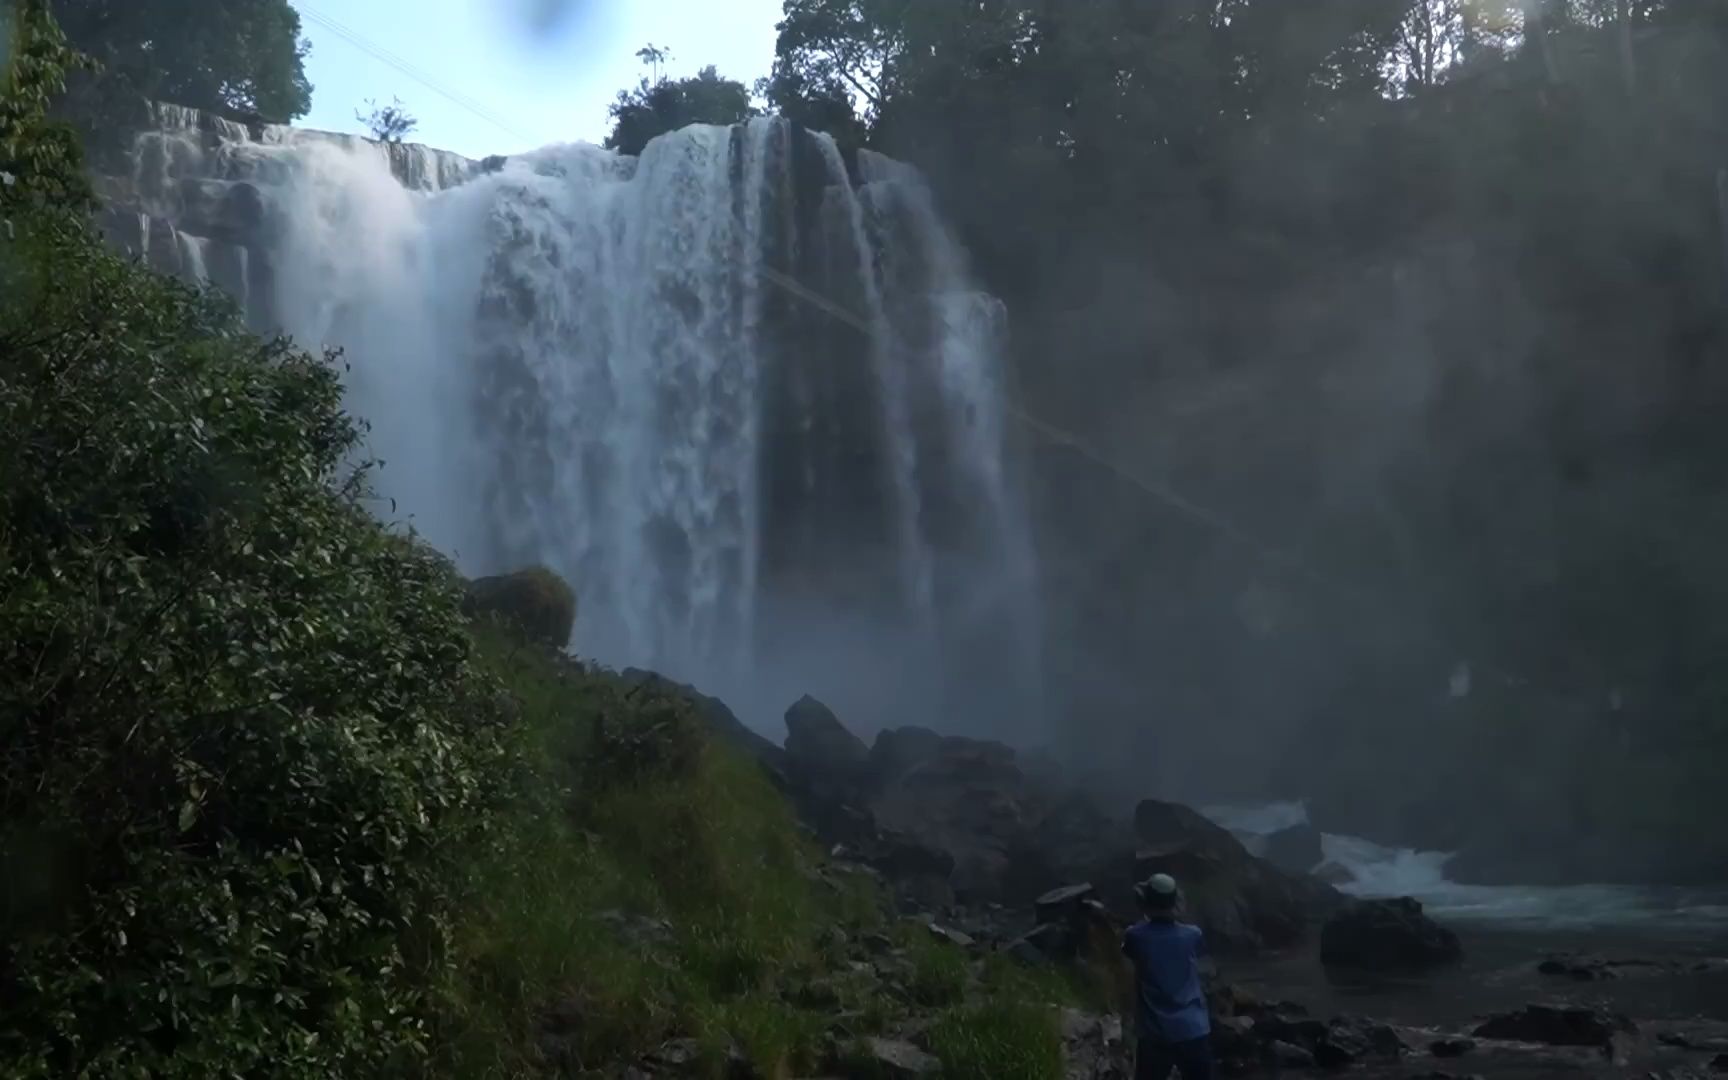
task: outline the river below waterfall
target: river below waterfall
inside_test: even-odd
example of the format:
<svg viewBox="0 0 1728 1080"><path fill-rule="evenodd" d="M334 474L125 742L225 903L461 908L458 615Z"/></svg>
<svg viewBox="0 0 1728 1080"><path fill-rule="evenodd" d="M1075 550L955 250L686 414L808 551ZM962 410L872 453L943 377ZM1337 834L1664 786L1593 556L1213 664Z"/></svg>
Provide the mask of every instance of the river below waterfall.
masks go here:
<svg viewBox="0 0 1728 1080"><path fill-rule="evenodd" d="M1222 964L1221 976L1269 998L1300 1002L1316 1016L1358 1014L1434 1031L1465 1031L1486 1014L1515 1010L1531 1002L1564 1002L1617 1012L1637 1019L1645 1030L1646 1052L1659 1058L1665 1053L1652 1036L1675 1025L1728 1024L1728 890L1579 884L1570 886L1468 885L1451 882L1445 876L1446 853L1389 848L1356 837L1322 834L1324 858L1354 876L1341 890L1360 897L1412 896L1423 902L1426 911L1459 934L1466 954L1462 963L1414 976L1380 976L1334 971L1320 964L1317 939L1287 954ZM1288 802L1256 806L1206 808L1206 815L1231 829L1253 850L1271 833L1307 821L1302 803ZM1585 982L1539 972L1541 961L1566 954L1645 963L1624 969L1623 977ZM1452 1072L1509 1076L1546 1076L1561 1071L1555 1063L1473 1062ZM1619 1075L1606 1063L1604 1075Z"/></svg>

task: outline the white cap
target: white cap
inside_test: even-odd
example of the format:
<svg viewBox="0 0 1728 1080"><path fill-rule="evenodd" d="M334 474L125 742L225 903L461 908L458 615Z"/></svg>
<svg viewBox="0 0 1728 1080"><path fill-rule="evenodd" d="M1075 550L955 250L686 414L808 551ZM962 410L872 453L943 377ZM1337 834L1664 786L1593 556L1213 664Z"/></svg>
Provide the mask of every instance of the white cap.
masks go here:
<svg viewBox="0 0 1728 1080"><path fill-rule="evenodd" d="M1174 895L1177 891L1177 884L1173 877L1164 873L1155 873L1144 883L1147 890L1152 893L1165 896Z"/></svg>

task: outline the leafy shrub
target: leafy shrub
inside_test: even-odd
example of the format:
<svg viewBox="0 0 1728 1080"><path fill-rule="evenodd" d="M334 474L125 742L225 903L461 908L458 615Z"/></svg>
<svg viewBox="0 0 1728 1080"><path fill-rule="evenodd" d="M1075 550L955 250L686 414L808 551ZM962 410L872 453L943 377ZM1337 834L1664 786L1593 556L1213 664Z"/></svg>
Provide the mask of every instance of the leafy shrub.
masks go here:
<svg viewBox="0 0 1728 1080"><path fill-rule="evenodd" d="M486 825L506 760L496 696L473 669L459 583L442 558L378 526L361 504L363 474L343 472L357 441L332 363L246 335L229 305L150 274L106 252L50 182L23 181L34 197L9 200L0 256L0 873L0 1070L11 1076L308 1076L401 1074L424 1059L449 963L449 921L461 881L453 860ZM0 145L15 158L33 120L10 115Z"/></svg>
<svg viewBox="0 0 1728 1080"><path fill-rule="evenodd" d="M469 585L464 609L471 614L486 616L533 641L561 649L568 645L576 616L576 597L569 584L546 567L532 567L515 573L479 579Z"/></svg>
<svg viewBox="0 0 1728 1080"><path fill-rule="evenodd" d="M907 951L912 966L907 989L916 1003L929 1006L945 1006L957 1003L965 996L970 970L967 955L956 946L936 940L921 929L911 934Z"/></svg>
<svg viewBox="0 0 1728 1080"><path fill-rule="evenodd" d="M0 76L0 208L9 214L25 206L55 206L74 211L91 208L95 198L82 169L83 154L72 126L47 121L50 106L65 89L69 70L90 66L87 60L71 50L56 23L48 15L44 0L18 0L0 11L0 48L10 49Z"/></svg>

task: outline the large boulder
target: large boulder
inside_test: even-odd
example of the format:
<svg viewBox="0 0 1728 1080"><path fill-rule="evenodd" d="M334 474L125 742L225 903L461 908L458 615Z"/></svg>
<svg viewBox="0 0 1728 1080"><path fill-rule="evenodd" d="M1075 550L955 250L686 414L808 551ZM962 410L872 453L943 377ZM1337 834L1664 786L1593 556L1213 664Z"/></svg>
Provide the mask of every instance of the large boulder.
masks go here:
<svg viewBox="0 0 1728 1080"><path fill-rule="evenodd" d="M1325 922L1321 936L1321 961L1327 965L1376 970L1412 970L1459 961L1464 953L1457 935L1428 917L1417 900L1405 897L1396 899L1357 901L1349 904Z"/></svg>
<svg viewBox="0 0 1728 1080"><path fill-rule="evenodd" d="M684 697L719 741L761 761L772 770L777 779L783 782L784 753L779 746L747 727L722 700L705 694L691 686L673 681L655 672L628 667L619 675L623 680L647 693Z"/></svg>
<svg viewBox="0 0 1728 1080"><path fill-rule="evenodd" d="M1111 1014L1096 1015L1065 1007L1060 1014L1060 1029L1062 1033L1064 1066L1062 1075L1067 1080L1122 1080L1133 1073L1133 1051L1130 1040L1125 1039L1121 1018Z"/></svg>
<svg viewBox="0 0 1728 1080"><path fill-rule="evenodd" d="M890 783L911 769L937 756L944 741L944 737L928 728L909 726L896 729L886 729L878 733L870 751L871 768L879 784Z"/></svg>
<svg viewBox="0 0 1728 1080"><path fill-rule="evenodd" d="M1495 1015L1477 1027L1472 1034L1481 1039L1535 1043L1559 1046L1610 1046L1617 1035L1634 1033L1635 1026L1624 1017L1587 1008L1564 1005L1531 1004L1516 1012Z"/></svg>
<svg viewBox="0 0 1728 1080"><path fill-rule="evenodd" d="M463 608L471 618L483 617L490 618L520 634L530 641L557 649L568 648L578 607L574 591L561 577L546 567L532 567L507 574L480 578L468 583Z"/></svg>
<svg viewBox="0 0 1728 1080"><path fill-rule="evenodd" d="M1120 956L1124 927L1103 905L1090 885L1084 883L1050 890L1032 904L1036 927L1009 945L1010 955L1033 962L1049 962L1065 968L1072 983L1090 988L1092 998L1103 1001L1128 1001L1133 993L1131 974Z"/></svg>
<svg viewBox="0 0 1728 1080"><path fill-rule="evenodd" d="M1322 864L1324 857L1321 832L1310 824L1302 823L1277 831L1265 837L1261 857L1279 869L1294 874L1308 874Z"/></svg>
<svg viewBox="0 0 1728 1080"><path fill-rule="evenodd" d="M1155 871L1169 872L1182 883L1188 902L1188 914L1221 950L1249 950L1293 944L1304 936L1310 922L1344 902L1336 890L1305 874L1289 874L1250 854L1232 833L1185 806L1151 800L1140 803L1133 824L1104 812L1091 795L1068 788L1047 773L1029 777L1014 749L993 741L944 736L924 728L884 729L868 752L833 713L808 697L788 710L785 760L791 794L804 818L826 842L841 845L894 880L901 865L931 884L945 862L953 898L969 906L1028 904L1059 882L1088 880L1098 884L1096 900L1117 922L1139 916L1133 885ZM1041 920L1042 945L1057 936ZM1028 938L1021 952L1032 956L1040 946Z"/></svg>
<svg viewBox="0 0 1728 1080"><path fill-rule="evenodd" d="M1203 929L1214 944L1227 951L1285 947L1302 939L1312 918L1336 908L1343 900L1336 890L1312 878L1287 873L1249 853L1233 833L1182 804L1147 799L1136 806L1134 828L1140 843L1132 858L1132 870L1125 874L1119 869L1100 879L1127 884L1161 871L1175 877L1183 889L1186 917ZM1114 906L1129 907L1133 903L1131 891L1124 897L1122 884L1111 900Z"/></svg>
<svg viewBox="0 0 1728 1080"><path fill-rule="evenodd" d="M1393 1028L1365 1018L1344 1016L1325 1022L1310 1017L1304 1006L1291 1002L1267 1002L1241 987L1218 983L1207 990L1214 1053L1226 1074L1237 1075L1316 1065L1329 1069L1342 1069L1358 1063L1394 1062L1410 1050Z"/></svg>
<svg viewBox="0 0 1728 1080"><path fill-rule="evenodd" d="M1013 880L1016 864L1023 865L1022 852L1028 848L1029 824L1036 819L1039 797L1018 769L1012 750L1000 744L960 738L943 738L935 753L884 784L874 794L870 805L880 823L949 854L954 860L953 886L958 897L966 902L1007 902L1048 883Z"/></svg>
<svg viewBox="0 0 1728 1080"><path fill-rule="evenodd" d="M826 705L807 694L792 705L784 716L787 733L785 748L788 768L819 782L837 783L850 787L862 782L868 770L869 750L859 738L847 729Z"/></svg>

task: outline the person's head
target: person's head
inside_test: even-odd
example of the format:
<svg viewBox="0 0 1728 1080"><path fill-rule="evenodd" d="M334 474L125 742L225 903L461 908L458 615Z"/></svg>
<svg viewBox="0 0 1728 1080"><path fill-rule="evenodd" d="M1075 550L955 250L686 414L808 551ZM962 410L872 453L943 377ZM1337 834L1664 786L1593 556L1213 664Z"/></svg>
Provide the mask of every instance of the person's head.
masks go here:
<svg viewBox="0 0 1728 1080"><path fill-rule="evenodd" d="M1156 873L1136 887L1141 906L1147 915L1154 918L1173 916L1180 902L1180 893L1175 880L1168 874Z"/></svg>

